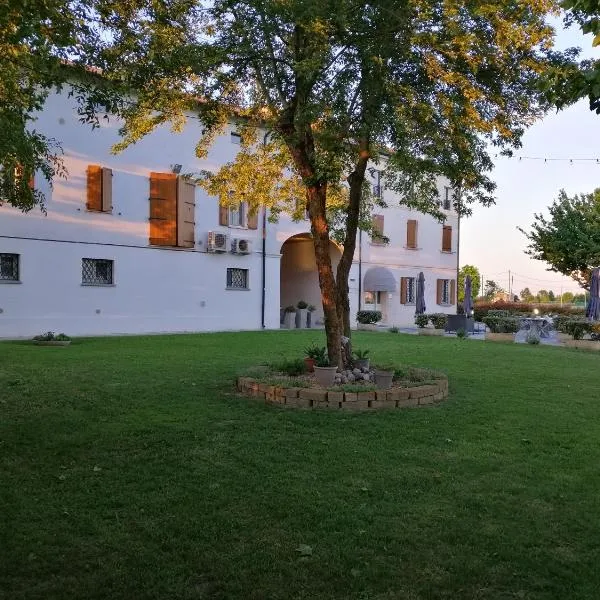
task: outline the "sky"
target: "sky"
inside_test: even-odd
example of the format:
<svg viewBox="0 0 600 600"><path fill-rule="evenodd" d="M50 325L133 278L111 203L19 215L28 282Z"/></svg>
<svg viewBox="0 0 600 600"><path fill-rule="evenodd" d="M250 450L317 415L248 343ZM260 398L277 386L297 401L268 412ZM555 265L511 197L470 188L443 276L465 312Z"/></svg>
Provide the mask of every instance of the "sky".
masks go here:
<svg viewBox="0 0 600 600"><path fill-rule="evenodd" d="M548 208L557 197L560 190L565 189L568 194L587 193L600 186L600 161L550 161L544 162L543 158L600 158L600 116L590 111L587 99L582 101L558 113L551 113L528 129L522 140L523 145L512 158L497 157L492 177L497 184L496 205L490 208L474 207L472 216L461 221L460 265L473 264L479 268L484 280L493 279L505 289L509 290L509 270L513 279L512 288L517 295L526 286L534 293L541 289L563 291L581 292L577 284L571 279L546 270L549 265L532 259L524 253L528 241L517 227L529 230L534 220L534 213L548 214ZM578 46L583 49L582 56L600 58L600 48L592 49L592 38L581 34L577 27L566 30L557 22L556 48ZM524 157L541 157L543 160L528 160Z"/></svg>

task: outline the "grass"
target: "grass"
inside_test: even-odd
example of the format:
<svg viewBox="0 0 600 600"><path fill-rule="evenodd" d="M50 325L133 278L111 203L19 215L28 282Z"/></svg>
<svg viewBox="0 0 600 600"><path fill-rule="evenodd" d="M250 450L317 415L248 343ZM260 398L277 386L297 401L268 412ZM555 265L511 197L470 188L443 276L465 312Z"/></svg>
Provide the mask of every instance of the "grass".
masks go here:
<svg viewBox="0 0 600 600"><path fill-rule="evenodd" d="M450 399L439 406L382 413L351 414L321 411L287 411L235 396L231 383L236 372L257 363L295 357L311 342L320 341L319 332L264 332L74 340L69 348L41 348L18 342L0 343L0 598L9 600L286 599L428 600L433 599L596 599L600 585L598 540L600 536L600 406L598 402L600 355L557 348L359 332L355 343L372 349L372 358L443 370L450 376Z"/></svg>

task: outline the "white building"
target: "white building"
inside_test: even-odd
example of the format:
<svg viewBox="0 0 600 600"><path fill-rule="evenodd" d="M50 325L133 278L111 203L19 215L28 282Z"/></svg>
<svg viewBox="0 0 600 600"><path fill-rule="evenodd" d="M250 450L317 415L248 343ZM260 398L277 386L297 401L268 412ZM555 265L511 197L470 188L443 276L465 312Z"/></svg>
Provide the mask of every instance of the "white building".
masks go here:
<svg viewBox="0 0 600 600"><path fill-rule="evenodd" d="M281 309L302 300L317 307L312 322L323 321L309 222L282 217L276 225L266 222L263 247L263 215L252 218L243 210L220 209L217 200L173 174L173 165L182 165L182 173L214 168L234 158L240 144L234 131L217 139L206 160L197 159L194 151L202 124L193 118L182 134L171 133L167 127L160 128L118 156L109 151L118 138L118 123L111 119L94 131L79 122L73 101L64 94L50 96L35 128L62 142L68 178L56 180L52 190L40 176L35 184L47 195L47 215L35 209L26 215L5 204L0 207L0 337L28 337L49 330L75 335L258 329L280 327ZM450 209L449 190L440 183L440 198L447 204L447 222L443 225L428 216L398 206L391 192L383 190L389 207L374 218L390 243L384 246L363 233L350 274L350 299L353 316L359 308L382 310L385 324L402 326L414 323L415 279L420 271L424 272L427 312L455 312L457 217ZM331 254L335 268L341 252L332 242Z"/></svg>

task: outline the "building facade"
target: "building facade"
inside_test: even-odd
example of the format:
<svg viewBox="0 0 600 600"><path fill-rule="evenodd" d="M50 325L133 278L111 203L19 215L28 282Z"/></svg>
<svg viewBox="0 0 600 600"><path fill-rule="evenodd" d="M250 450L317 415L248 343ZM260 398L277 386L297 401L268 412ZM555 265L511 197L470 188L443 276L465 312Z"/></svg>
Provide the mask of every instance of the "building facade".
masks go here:
<svg viewBox="0 0 600 600"><path fill-rule="evenodd" d="M47 196L46 214L36 209L26 214L5 204L0 207L0 338L29 337L48 330L75 335L90 335L269 329L280 328L282 309L303 300L316 307L312 324L322 323L322 309L309 223L282 216L276 224L269 223L262 211L253 216L243 203L233 210L220 207L217 200L175 173L215 169L234 158L241 140L233 128L217 139L205 161L197 158L194 151L203 126L193 118L182 133L172 133L167 126L160 128L117 156L109 151L118 138L119 123L110 118L94 131L79 122L73 100L65 93L50 96L34 127L62 143L68 178L55 180L52 188L40 176L35 183ZM390 241L386 245L361 233L350 276L350 295L352 315L360 308L382 310L385 325L413 324L416 276L424 271L427 312L455 312L456 287L457 215L451 209L450 190L440 182L440 197L446 208L447 220L443 225L431 217L400 207L392 192L376 188L389 206L374 216L376 227ZM341 250L332 242L331 257L335 269ZM377 186L377 171L371 170L373 186Z"/></svg>

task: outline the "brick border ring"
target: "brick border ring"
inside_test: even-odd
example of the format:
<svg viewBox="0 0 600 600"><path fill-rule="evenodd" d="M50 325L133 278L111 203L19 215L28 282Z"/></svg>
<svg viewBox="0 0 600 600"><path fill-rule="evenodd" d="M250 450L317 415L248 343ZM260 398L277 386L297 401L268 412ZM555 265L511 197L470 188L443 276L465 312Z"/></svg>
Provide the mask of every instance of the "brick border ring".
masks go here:
<svg viewBox="0 0 600 600"><path fill-rule="evenodd" d="M329 391L324 389L306 388L287 388L260 383L249 377L238 377L237 382L238 391L245 395L262 399L268 404L280 405L297 408L324 408L346 410L365 410L392 409L428 405L441 402L448 397L448 379L444 378L432 383L402 388L400 387L384 390L360 392Z"/></svg>

